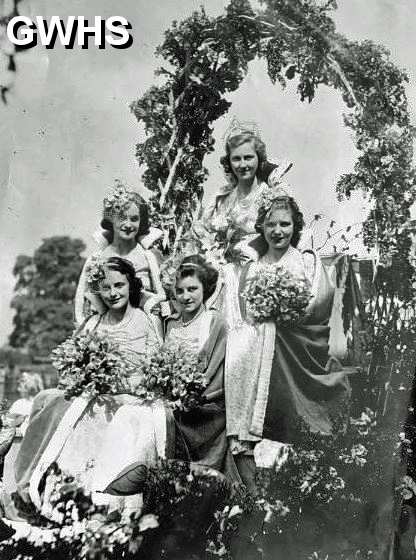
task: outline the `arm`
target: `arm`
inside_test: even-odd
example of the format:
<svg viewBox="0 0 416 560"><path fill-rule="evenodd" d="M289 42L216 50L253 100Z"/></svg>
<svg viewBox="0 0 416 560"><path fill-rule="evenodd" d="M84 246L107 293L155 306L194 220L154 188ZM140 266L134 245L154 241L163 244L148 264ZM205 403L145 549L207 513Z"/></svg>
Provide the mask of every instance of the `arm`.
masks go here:
<svg viewBox="0 0 416 560"><path fill-rule="evenodd" d="M105 309L99 297L93 294L88 290L87 277L87 271L92 257L88 257L85 263L80 276L75 296L74 309L76 325L78 326L82 325L88 315L89 317L93 312L102 313Z"/></svg>

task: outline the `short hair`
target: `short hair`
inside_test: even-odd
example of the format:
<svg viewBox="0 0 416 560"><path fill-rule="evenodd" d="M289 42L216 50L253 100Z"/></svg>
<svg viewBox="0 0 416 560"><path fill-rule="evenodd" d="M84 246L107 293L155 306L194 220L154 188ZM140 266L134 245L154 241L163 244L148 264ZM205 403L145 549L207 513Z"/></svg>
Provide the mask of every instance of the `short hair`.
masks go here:
<svg viewBox="0 0 416 560"><path fill-rule="evenodd" d="M126 259L114 256L107 259L104 264L105 268L108 270L116 271L126 276L129 284L129 302L132 307L139 307L143 286L142 281L136 276L136 272L131 262Z"/></svg>
<svg viewBox="0 0 416 560"><path fill-rule="evenodd" d="M220 162L224 169L226 175L233 178L235 182L236 178L231 165L230 159L231 151L236 148L247 142L252 142L258 158L258 168L256 172L256 175L259 180L268 180L263 178L265 174L263 169L267 166L267 161L266 148L265 144L255 132L247 130L232 136L226 140L225 147L226 152L224 156L221 157Z"/></svg>
<svg viewBox="0 0 416 560"><path fill-rule="evenodd" d="M139 217L140 219L139 230L136 237L136 241L140 237L148 234L150 226L149 213L148 205L138 193L134 191L130 191L131 199L131 203L137 204L139 211ZM112 244L114 237L114 227L111 218L108 214L108 210L104 207L102 220L101 222L101 226L105 231L104 235L108 242Z"/></svg>
<svg viewBox="0 0 416 560"><path fill-rule="evenodd" d="M194 276L200 281L203 287L203 298L204 304L214 293L217 285L218 277L218 271L211 265L206 262L204 258L197 254L193 255L189 255L183 259L177 270L175 286L176 288L176 282L181 279Z"/></svg>
<svg viewBox="0 0 416 560"><path fill-rule="evenodd" d="M290 243L294 248L298 245L304 225L303 215L296 202L292 197L283 197L278 199L268 208L260 207L257 216L255 227L256 231L262 234L264 239L264 223L268 215L276 208L290 210L291 212L294 225L294 231Z"/></svg>

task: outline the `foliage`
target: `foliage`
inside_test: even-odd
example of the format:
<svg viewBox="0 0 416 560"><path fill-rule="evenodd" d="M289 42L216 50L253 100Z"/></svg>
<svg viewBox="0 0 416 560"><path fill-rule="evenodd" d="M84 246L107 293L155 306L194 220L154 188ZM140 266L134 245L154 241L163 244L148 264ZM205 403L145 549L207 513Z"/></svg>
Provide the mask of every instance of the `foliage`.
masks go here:
<svg viewBox="0 0 416 560"><path fill-rule="evenodd" d="M59 388L63 390L66 400L78 396L85 392L92 398L102 394L117 394L129 392L129 385L128 378L133 372L132 366L127 363L120 352L118 346L107 337L96 332L76 334L65 341L52 352L53 365L59 373Z"/></svg>
<svg viewBox="0 0 416 560"><path fill-rule="evenodd" d="M86 247L81 240L63 236L56 236L44 240L38 249L34 252L33 257L22 255L17 257L13 272L16 278L15 291L11 306L16 311L13 320L14 327L9 340L12 347L27 350L34 355L48 356L51 350L73 333L73 306L76 288L84 260L81 254Z"/></svg>
<svg viewBox="0 0 416 560"><path fill-rule="evenodd" d="M165 32L165 40L156 53L166 61L157 73L164 79L163 85L151 87L142 98L132 103L131 108L138 121L144 125L147 139L135 147L139 163L147 165L143 177L145 185L153 192L154 219L167 231L167 245L171 245L189 226L203 196L203 185L207 172L203 165L203 157L213 150L212 123L226 112L231 104L223 96L237 89L247 71L248 63L259 51L259 32L256 24L239 16L253 17L254 13L247 0L233 0L226 8L226 15L210 19L202 8L180 23L174 22L171 29Z"/></svg>
<svg viewBox="0 0 416 560"><path fill-rule="evenodd" d="M152 401L158 398L163 399L172 409L182 411L189 411L201 404L204 400L203 393L207 384L204 372L204 365L197 355L176 344L165 344L153 354L147 357L140 366L140 382L134 392L145 401Z"/></svg>
<svg viewBox="0 0 416 560"><path fill-rule="evenodd" d="M396 434L378 423L376 414L368 409L357 418L352 418L347 432L340 426L331 437L305 433L302 441L292 446L283 461L277 462L275 469L257 469L257 494L248 500L246 496L233 495L222 512L217 512L215 537L207 546L212 558L270 559L282 556L299 560L317 558L340 559L382 557L382 552L388 540L385 536L379 541L380 536L374 529L378 521L376 511L377 506L394 500L388 473L384 471L381 459L389 447L396 456L402 450ZM388 530L392 517L388 517L383 527Z"/></svg>
<svg viewBox="0 0 416 560"><path fill-rule="evenodd" d="M297 276L277 265L269 264L258 266L254 277L247 281L247 286L242 295L246 302L248 314L257 322L261 323L273 319L281 328L298 323L305 315L306 309L312 297L310 282L302 275Z"/></svg>
<svg viewBox="0 0 416 560"><path fill-rule="evenodd" d="M205 534L214 520L214 512L223 507L230 494L230 487L212 471L202 468L191 469L189 463L163 462L147 470L143 490L144 504L142 510L133 512L128 516L116 510L109 513L108 506L96 506L90 497L73 478L62 473L55 467L47 475L54 478L54 490L51 497L53 507L52 516L56 521L48 521L35 511L25 511L33 527L31 533L26 537L0 543L1 559L8 560L23 557L27 560L55 560L59 559L78 560L115 560L119 558L155 560L166 558L196 559L203 558L206 541Z"/></svg>

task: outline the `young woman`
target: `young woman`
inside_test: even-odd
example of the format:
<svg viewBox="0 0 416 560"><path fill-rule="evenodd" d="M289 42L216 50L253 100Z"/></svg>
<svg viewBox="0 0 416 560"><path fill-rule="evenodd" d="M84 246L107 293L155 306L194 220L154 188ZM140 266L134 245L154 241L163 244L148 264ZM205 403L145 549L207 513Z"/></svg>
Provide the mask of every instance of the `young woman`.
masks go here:
<svg viewBox="0 0 416 560"><path fill-rule="evenodd" d="M331 434L333 417L343 412L343 402L348 396L348 385L341 372L331 372L327 369L329 328L328 322L332 306L333 291L319 259L311 252L302 253L296 249L303 225L303 218L296 203L283 189L269 190L259 202L256 226L262 237L263 247L258 263L248 263L240 269L227 265L225 272L225 310L229 329L228 333L225 384L227 419L227 434L231 449L243 480L253 488L255 463L253 458L266 448L278 454L282 444L296 443L300 439L303 428L324 434ZM272 320L256 325L248 315L243 295L248 280L254 276L259 266L277 263L290 273L310 279L312 296L305 317L300 323L292 326L280 327Z"/></svg>
<svg viewBox="0 0 416 560"><path fill-rule="evenodd" d="M156 461L158 455L163 455L166 435L166 419L163 408L157 405L141 406L133 395L103 395L93 399L82 396L67 401L60 390L42 391L35 400L29 424L15 464L15 473L19 491L24 500L29 500L46 515L50 515L47 493L41 490L49 467L55 462L62 471L74 475L87 490L98 491L105 489L115 475L134 457L143 457L143 463ZM93 316L85 321L81 331L97 331L116 343L125 360L133 366L138 366L144 355L157 349L160 343L154 323L157 319L148 315L138 307L141 296L141 280L136 276L132 263L118 257L113 257L102 263L95 264L95 272L87 270L88 288L99 296L104 312ZM120 426L115 434L112 424L118 410L130 402L137 407L136 416L137 422L134 427L136 437L132 440L125 441L124 436L129 427ZM112 446L111 454L106 453L105 447L110 442ZM118 459L113 466L112 461L113 456Z"/></svg>
<svg viewBox="0 0 416 560"><path fill-rule="evenodd" d="M154 311L166 297L160 281L158 253L148 247L149 243L149 218L147 205L137 192L128 189L119 183L108 196L104 198L103 204L104 208L101 225L104 231L108 245L90 257L86 262L79 281L75 299L75 317L79 326L93 311L101 313L104 309L98 296L89 290L86 274L92 260L96 258L106 259L115 256L127 259L133 264L136 274L141 281L143 287L140 305L146 312Z"/></svg>
<svg viewBox="0 0 416 560"><path fill-rule="evenodd" d="M226 335L224 323L218 312L206 308L205 303L215 290L218 277L217 271L205 262L201 256L194 255L184 258L177 270L175 288L176 301L179 311L176 317L168 321L165 340L167 344L173 343L200 355L205 365L205 373L208 384L204 394L206 402L190 412L175 413L176 435L176 457L187 460L222 471L225 469L226 453L225 414L223 381Z"/></svg>
<svg viewBox="0 0 416 560"><path fill-rule="evenodd" d="M214 202L203 213L202 219L195 227L196 233L201 232L201 227L211 232L219 231L230 227L238 231L242 239L233 247L248 258L257 258L256 240L258 233L255 228L257 213L256 195L261 187L267 184L272 185L280 181L293 165L285 161L278 164L272 164L267 161L266 147L260 136L257 127L251 123L240 123L234 119L229 130L225 144L225 155L220 159L228 182L215 197Z"/></svg>

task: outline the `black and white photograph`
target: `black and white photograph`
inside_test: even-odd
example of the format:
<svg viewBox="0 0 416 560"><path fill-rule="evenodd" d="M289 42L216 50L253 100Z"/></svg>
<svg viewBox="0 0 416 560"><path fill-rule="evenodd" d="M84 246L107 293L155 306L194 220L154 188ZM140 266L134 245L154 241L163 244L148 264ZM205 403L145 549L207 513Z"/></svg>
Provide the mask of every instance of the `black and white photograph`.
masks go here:
<svg viewBox="0 0 416 560"><path fill-rule="evenodd" d="M416 556L416 161L416 19L412 0L0 0L0 515L0 560L414 560Z"/></svg>

